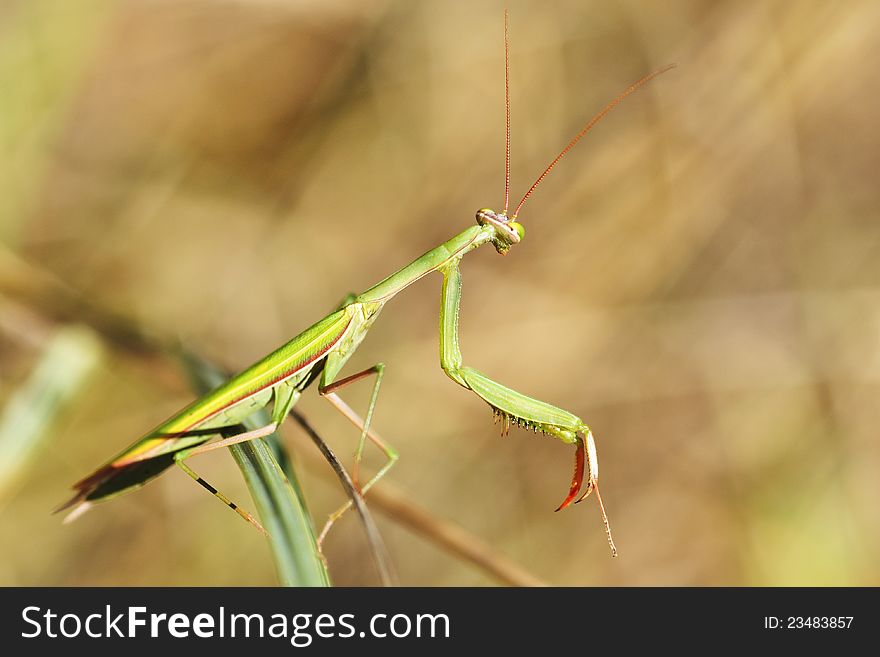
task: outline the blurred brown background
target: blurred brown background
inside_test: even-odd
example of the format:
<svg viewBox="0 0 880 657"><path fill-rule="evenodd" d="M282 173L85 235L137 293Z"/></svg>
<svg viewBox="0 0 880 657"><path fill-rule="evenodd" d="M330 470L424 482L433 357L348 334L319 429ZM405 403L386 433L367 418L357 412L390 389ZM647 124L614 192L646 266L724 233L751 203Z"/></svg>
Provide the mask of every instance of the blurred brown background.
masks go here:
<svg viewBox="0 0 880 657"><path fill-rule="evenodd" d="M879 444L880 306L878 2L614 2L511 2L513 193L517 197L589 116L634 79L671 61L680 64L616 109L551 175L521 215L529 235L506 259L485 248L465 260L462 335L464 359L502 382L581 414L597 434L604 498L622 557L611 560L594 501L554 514L569 484L572 449L518 429L502 440L484 403L447 380L438 365L439 276L424 280L389 305L347 370L353 372L381 360L388 368L374 422L403 456L387 479L414 501L477 535L546 582L562 585L880 585ZM473 222L475 208L500 205L503 191L503 5L499 3L245 0L3 0L0 9L0 401L6 411L7 464L0 472L0 585L273 584L276 576L264 540L176 470L66 526L49 513L76 480L193 398L173 361L158 363L101 336L77 304L116 314L152 335L179 339L225 366L241 369L328 312L348 291L360 291ZM376 517L405 585L484 585L494 580L385 515ZM359 523L347 516L330 535L325 548L335 584L374 584L376 578ZM357 433L312 391L299 405L349 464ZM21 391L68 377L43 425L19 430ZM226 452L200 457L199 471L244 505L250 500ZM333 481L311 466L302 475L318 523L344 498ZM301 458L314 447L291 425L286 439ZM369 385L342 393L357 408L366 408ZM48 355L59 334L72 337L62 355Z"/></svg>

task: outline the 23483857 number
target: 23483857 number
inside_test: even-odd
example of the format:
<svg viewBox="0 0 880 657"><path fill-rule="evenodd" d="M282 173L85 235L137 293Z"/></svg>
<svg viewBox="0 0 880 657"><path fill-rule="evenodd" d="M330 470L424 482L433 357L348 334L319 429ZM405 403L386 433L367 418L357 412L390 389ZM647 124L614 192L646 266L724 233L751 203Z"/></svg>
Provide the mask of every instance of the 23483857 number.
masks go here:
<svg viewBox="0 0 880 657"><path fill-rule="evenodd" d="M848 617L844 616L836 617L820 617L787 617L786 627L790 629L800 629L804 628L819 629L846 629L850 628L854 617Z"/></svg>

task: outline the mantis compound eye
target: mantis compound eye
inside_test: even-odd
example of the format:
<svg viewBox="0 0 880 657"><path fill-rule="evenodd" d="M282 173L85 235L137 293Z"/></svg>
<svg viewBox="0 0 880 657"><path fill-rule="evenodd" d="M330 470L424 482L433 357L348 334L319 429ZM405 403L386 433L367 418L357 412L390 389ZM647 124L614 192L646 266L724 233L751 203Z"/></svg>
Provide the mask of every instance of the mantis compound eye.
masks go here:
<svg viewBox="0 0 880 657"><path fill-rule="evenodd" d="M515 232L518 237L517 241L521 241L525 235L525 229L523 225L515 221L511 221L508 227Z"/></svg>
<svg viewBox="0 0 880 657"><path fill-rule="evenodd" d="M494 222L500 221L499 216L495 211L490 208L481 208L476 213L476 220L479 225L488 225Z"/></svg>

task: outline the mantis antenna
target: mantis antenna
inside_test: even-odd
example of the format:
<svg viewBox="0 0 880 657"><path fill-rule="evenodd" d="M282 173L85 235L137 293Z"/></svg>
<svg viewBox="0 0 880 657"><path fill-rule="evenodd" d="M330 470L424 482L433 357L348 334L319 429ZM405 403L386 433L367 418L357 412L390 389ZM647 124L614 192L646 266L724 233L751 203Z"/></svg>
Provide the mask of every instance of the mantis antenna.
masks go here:
<svg viewBox="0 0 880 657"><path fill-rule="evenodd" d="M503 214L506 215L509 209L510 189L511 131L509 81L510 74L509 57L509 23L508 10L505 8L504 17L504 39L505 61L505 111L506 119L505 142L506 146L505 153L505 184L504 207Z"/></svg>
<svg viewBox="0 0 880 657"><path fill-rule="evenodd" d="M613 109L627 97L656 77L676 67L674 62L648 74L631 85L612 100L587 122L581 130L562 150L551 162L535 181L522 198L510 217L511 221L515 219L527 200L544 179L562 158L600 121ZM510 103L509 80L509 22L507 9L505 10L504 19L505 69L506 145L505 172L505 201L503 214L507 215L509 204L510 178Z"/></svg>

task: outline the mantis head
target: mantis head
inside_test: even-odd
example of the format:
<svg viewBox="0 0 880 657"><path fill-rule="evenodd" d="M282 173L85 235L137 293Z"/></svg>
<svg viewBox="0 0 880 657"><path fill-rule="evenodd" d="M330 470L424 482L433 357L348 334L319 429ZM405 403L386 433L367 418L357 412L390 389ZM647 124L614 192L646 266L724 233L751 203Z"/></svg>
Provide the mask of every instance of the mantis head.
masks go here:
<svg viewBox="0 0 880 657"><path fill-rule="evenodd" d="M476 212L476 222L482 226L492 226L495 230L495 235L492 242L499 254L506 255L512 245L518 243L524 238L525 230L522 224L515 221L504 212L498 213L488 208L482 208Z"/></svg>

